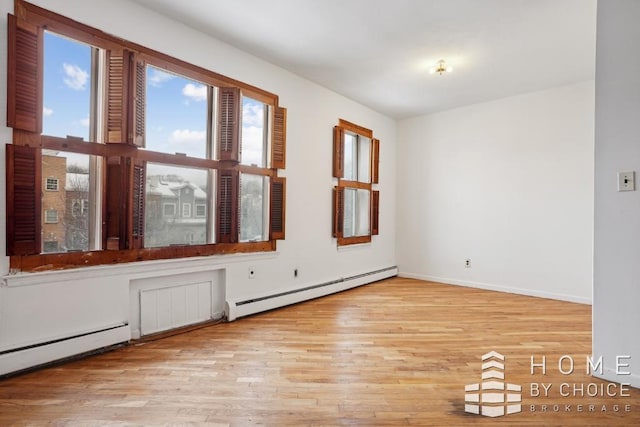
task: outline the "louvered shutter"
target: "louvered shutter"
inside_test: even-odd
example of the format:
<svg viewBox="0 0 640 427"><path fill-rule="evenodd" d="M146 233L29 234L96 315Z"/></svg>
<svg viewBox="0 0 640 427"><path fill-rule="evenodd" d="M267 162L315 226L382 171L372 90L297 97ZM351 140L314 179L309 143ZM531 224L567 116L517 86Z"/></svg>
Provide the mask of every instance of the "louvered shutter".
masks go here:
<svg viewBox="0 0 640 427"><path fill-rule="evenodd" d="M376 138L372 139L371 162L372 160L371 169L371 177L372 183L379 183L379 159L380 141Z"/></svg>
<svg viewBox="0 0 640 427"><path fill-rule="evenodd" d="M379 191L372 191L372 195L371 202L372 200L371 209L371 235L379 235Z"/></svg>
<svg viewBox="0 0 640 427"><path fill-rule="evenodd" d="M271 180L270 198L270 240L281 240L285 239L286 187L286 178L282 177L276 177Z"/></svg>
<svg viewBox="0 0 640 427"><path fill-rule="evenodd" d="M344 188L340 187L334 187L333 194L333 237L342 238L344 230Z"/></svg>
<svg viewBox="0 0 640 427"><path fill-rule="evenodd" d="M145 167L144 162L139 164L134 164L132 174L132 194L131 198L132 206L132 245L133 248L143 248L143 243L145 226L144 222L145 218Z"/></svg>
<svg viewBox="0 0 640 427"><path fill-rule="evenodd" d="M286 122L287 110L282 107L275 107L274 112L273 135L272 141L271 164L272 168L284 169L286 165Z"/></svg>
<svg viewBox="0 0 640 427"><path fill-rule="evenodd" d="M334 126L333 147L333 176L341 179L344 175L344 129L338 126Z"/></svg>
<svg viewBox="0 0 640 427"><path fill-rule="evenodd" d="M106 60L107 64L106 93L106 143L127 143L127 100L126 91L129 59L126 51L108 51Z"/></svg>
<svg viewBox="0 0 640 427"><path fill-rule="evenodd" d="M7 255L27 255L40 253L41 247L41 188L42 184L41 173L41 153L40 149L10 144L6 146L6 168L7 196L6 204L7 212Z"/></svg>
<svg viewBox="0 0 640 427"><path fill-rule="evenodd" d="M218 121L218 160L224 160L239 161L239 129L241 125L241 119L240 90L237 88L219 88L218 103L219 108Z"/></svg>
<svg viewBox="0 0 640 427"><path fill-rule="evenodd" d="M133 132L133 142L136 146L143 147L145 146L145 136L146 92L146 62L133 58L134 62L133 83L132 87L134 92L133 113L133 122L132 126Z"/></svg>
<svg viewBox="0 0 640 427"><path fill-rule="evenodd" d="M238 211L238 199L239 175L237 171L227 170L221 170L218 175L217 208L217 216L216 243L234 243L238 241L238 222L233 220L235 215Z"/></svg>
<svg viewBox="0 0 640 427"><path fill-rule="evenodd" d="M17 18L13 15L8 15L8 58L7 81L7 126L16 129L37 133L42 133L42 118L43 104L42 100L43 76L43 32L42 28L29 24Z"/></svg>

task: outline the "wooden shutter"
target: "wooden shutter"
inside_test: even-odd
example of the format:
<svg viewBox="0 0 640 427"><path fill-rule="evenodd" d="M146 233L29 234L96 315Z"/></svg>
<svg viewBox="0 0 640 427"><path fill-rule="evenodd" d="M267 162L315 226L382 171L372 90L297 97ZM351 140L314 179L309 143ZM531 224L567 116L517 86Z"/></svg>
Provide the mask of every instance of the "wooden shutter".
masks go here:
<svg viewBox="0 0 640 427"><path fill-rule="evenodd" d="M17 18L13 15L8 15L8 59L7 82L7 126L16 129L37 133L42 133L43 91L43 32L42 28L29 24Z"/></svg>
<svg viewBox="0 0 640 427"><path fill-rule="evenodd" d="M342 238L344 230L344 187L334 187L333 194L333 237Z"/></svg>
<svg viewBox="0 0 640 427"><path fill-rule="evenodd" d="M132 225L131 229L132 243L130 246L134 248L143 248L143 243L145 222L145 167L144 163L133 165L132 178L131 200L132 206L131 211Z"/></svg>
<svg viewBox="0 0 640 427"><path fill-rule="evenodd" d="M133 90L133 123L131 127L133 131L133 142L136 146L143 147L145 146L146 97L146 62L137 59L132 54L132 59L133 63L132 68L134 69L132 86Z"/></svg>
<svg viewBox="0 0 640 427"><path fill-rule="evenodd" d="M270 199L270 240L281 240L285 239L286 187L286 178L282 177L276 177L271 180Z"/></svg>
<svg viewBox="0 0 640 427"><path fill-rule="evenodd" d="M372 183L379 183L379 157L380 141L376 138L372 139L371 156L371 179Z"/></svg>
<svg viewBox="0 0 640 427"><path fill-rule="evenodd" d="M239 129L241 125L241 107L240 103L241 99L240 90L237 88L219 88L218 103L219 108L218 121L218 160L226 160L239 161Z"/></svg>
<svg viewBox="0 0 640 427"><path fill-rule="evenodd" d="M127 143L127 93L128 69L129 59L126 51L108 51L106 60L107 64L106 93L106 143Z"/></svg>
<svg viewBox="0 0 640 427"><path fill-rule="evenodd" d="M371 235L379 235L379 191L372 191L371 206Z"/></svg>
<svg viewBox="0 0 640 427"><path fill-rule="evenodd" d="M333 144L333 176L341 179L344 175L344 128L337 126L334 127Z"/></svg>
<svg viewBox="0 0 640 427"><path fill-rule="evenodd" d="M271 167L273 168L284 169L286 165L286 116L287 110L282 107L275 107L274 116L272 146L271 157Z"/></svg>
<svg viewBox="0 0 640 427"><path fill-rule="evenodd" d="M238 171L228 170L221 170L218 175L217 208L217 212L216 243L234 243L238 241L238 221L234 219L238 211L238 198L239 176Z"/></svg>
<svg viewBox="0 0 640 427"><path fill-rule="evenodd" d="M6 146L6 172L7 194L6 206L7 210L7 255L27 255L40 253L41 247L41 189L43 185L41 175L41 153L40 149L10 144Z"/></svg>

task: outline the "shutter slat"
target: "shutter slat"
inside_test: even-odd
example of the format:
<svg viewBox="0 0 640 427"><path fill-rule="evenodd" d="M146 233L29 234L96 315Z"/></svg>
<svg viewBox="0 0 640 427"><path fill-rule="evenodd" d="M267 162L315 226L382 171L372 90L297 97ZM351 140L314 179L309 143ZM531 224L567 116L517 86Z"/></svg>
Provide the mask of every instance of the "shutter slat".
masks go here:
<svg viewBox="0 0 640 427"><path fill-rule="evenodd" d="M333 237L339 238L343 238L344 226L344 188L335 186L333 192Z"/></svg>
<svg viewBox="0 0 640 427"><path fill-rule="evenodd" d="M218 123L218 160L226 160L239 161L239 130L241 122L240 90L237 88L219 88L218 102L219 106Z"/></svg>
<svg viewBox="0 0 640 427"><path fill-rule="evenodd" d="M285 239L285 224L286 202L286 178L282 177L277 177L272 179L271 184L270 199L270 240L281 240Z"/></svg>
<svg viewBox="0 0 640 427"><path fill-rule="evenodd" d="M135 132L134 137L134 144L140 147L145 147L145 120L146 98L146 64L141 61L136 61L135 70L135 80L134 89L135 93L134 106L134 128Z"/></svg>
<svg viewBox="0 0 640 427"><path fill-rule="evenodd" d="M41 153L40 149L9 144L6 147L6 158L7 162L6 169L7 195L6 205L7 209L7 255L28 255L40 253L41 247L41 164Z"/></svg>
<svg viewBox="0 0 640 427"><path fill-rule="evenodd" d="M132 219L132 234L134 239L140 239L144 236L145 200L145 169L144 165L134 165L133 174L133 198L132 202L133 204L132 208L133 212ZM142 247L142 243L134 246Z"/></svg>
<svg viewBox="0 0 640 427"><path fill-rule="evenodd" d="M344 175L344 129L338 126L334 126L333 147L333 176L341 179Z"/></svg>
<svg viewBox="0 0 640 427"><path fill-rule="evenodd" d="M272 168L284 169L286 166L286 118L287 112L286 108L280 107L275 107L274 112L273 135L272 142L271 165Z"/></svg>
<svg viewBox="0 0 640 427"><path fill-rule="evenodd" d="M379 191L374 190L372 193L371 217L371 235L379 235Z"/></svg>
<svg viewBox="0 0 640 427"><path fill-rule="evenodd" d="M234 220L234 216L237 215L238 205L238 172L230 170L220 170L218 178L217 205L217 237L216 239L217 243L235 243L238 239L238 223Z"/></svg>
<svg viewBox="0 0 640 427"><path fill-rule="evenodd" d="M107 143L126 143L126 137L127 133L126 129L127 117L126 112L127 108L126 95L126 89L127 59L124 51L107 51L107 64L106 95L107 100L106 113L106 128L107 132L106 139Z"/></svg>
<svg viewBox="0 0 640 427"><path fill-rule="evenodd" d="M42 98L43 76L43 33L42 28L30 25L20 20L13 15L8 15L8 25L9 29L8 40L7 96L7 126L17 129L40 134L42 130L42 117L43 105Z"/></svg>

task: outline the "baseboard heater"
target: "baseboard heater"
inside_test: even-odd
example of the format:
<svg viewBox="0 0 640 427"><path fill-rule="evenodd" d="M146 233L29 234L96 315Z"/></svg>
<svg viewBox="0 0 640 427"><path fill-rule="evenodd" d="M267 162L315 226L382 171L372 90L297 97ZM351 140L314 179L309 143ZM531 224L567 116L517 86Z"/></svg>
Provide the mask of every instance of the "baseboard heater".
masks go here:
<svg viewBox="0 0 640 427"><path fill-rule="evenodd" d="M73 336L46 341L0 352L0 379L5 375L57 361L81 354L129 341L131 337L129 323L124 323L94 331L78 334Z"/></svg>
<svg viewBox="0 0 640 427"><path fill-rule="evenodd" d="M360 286L391 277L396 276L398 272L397 266L394 266L351 276L340 278L322 283L288 291L281 292L265 296L249 299L237 301L231 300L226 301L225 315L228 321L232 321L238 318L307 300L316 298Z"/></svg>

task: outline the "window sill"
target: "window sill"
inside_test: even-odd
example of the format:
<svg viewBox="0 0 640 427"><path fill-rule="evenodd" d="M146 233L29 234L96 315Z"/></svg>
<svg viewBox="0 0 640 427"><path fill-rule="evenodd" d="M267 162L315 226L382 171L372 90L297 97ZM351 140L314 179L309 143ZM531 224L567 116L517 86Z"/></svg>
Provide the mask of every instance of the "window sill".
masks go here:
<svg viewBox="0 0 640 427"><path fill-rule="evenodd" d="M131 279L151 278L171 274L189 273L223 269L228 265L241 262L274 259L278 257L278 252L273 252L251 253L242 253L197 257L157 260L134 262L123 264L115 264L90 266L64 270L54 270L39 272L21 272L1 277L0 287L13 287L37 285L49 282L63 282L71 280L94 280L98 277L111 276L125 276Z"/></svg>

